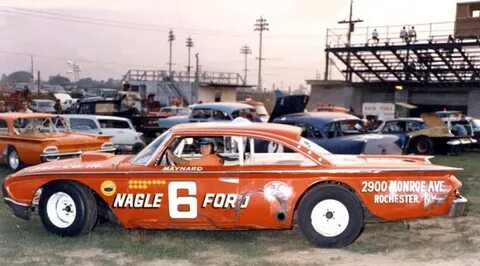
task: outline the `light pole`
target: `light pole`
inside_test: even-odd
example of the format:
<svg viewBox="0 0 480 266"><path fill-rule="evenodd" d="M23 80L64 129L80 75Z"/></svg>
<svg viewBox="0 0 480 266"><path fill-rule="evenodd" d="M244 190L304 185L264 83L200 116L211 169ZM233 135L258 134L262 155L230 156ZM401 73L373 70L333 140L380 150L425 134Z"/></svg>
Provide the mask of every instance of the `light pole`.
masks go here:
<svg viewBox="0 0 480 266"><path fill-rule="evenodd" d="M259 63L258 76L258 88L262 89L262 77L261 73L262 61L265 58L262 58L262 45L263 31L268 31L269 29L269 25L263 17L262 15L261 18L256 20L256 23L254 24L255 28L254 31L259 31L259 55L258 59Z"/></svg>
<svg viewBox="0 0 480 266"><path fill-rule="evenodd" d="M190 80L191 64L191 49L194 45L191 37L189 36L186 41L186 46L188 50L188 57L187 74L187 78L188 82Z"/></svg>
<svg viewBox="0 0 480 266"><path fill-rule="evenodd" d="M248 45L245 45L241 47L240 53L244 55L244 65L245 63L244 72L244 80L243 85L246 85L247 83L247 70L248 72L247 63L247 59L249 54L252 54L252 50L251 49Z"/></svg>
<svg viewBox="0 0 480 266"><path fill-rule="evenodd" d="M175 35L174 35L172 30L170 30L169 33L168 37L169 47L169 64L168 62L169 68L169 75L171 80L173 79L172 72L172 44L175 39Z"/></svg>

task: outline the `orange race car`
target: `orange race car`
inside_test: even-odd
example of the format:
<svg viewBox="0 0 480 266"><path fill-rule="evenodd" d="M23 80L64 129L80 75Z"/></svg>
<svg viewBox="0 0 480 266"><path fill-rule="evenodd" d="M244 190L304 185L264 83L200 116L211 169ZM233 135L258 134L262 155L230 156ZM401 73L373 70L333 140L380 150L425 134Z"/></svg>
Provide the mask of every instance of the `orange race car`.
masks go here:
<svg viewBox="0 0 480 266"><path fill-rule="evenodd" d="M454 174L462 169L430 164L429 157L415 156L380 156L334 155L301 136L301 128L285 125L240 123L203 123L178 125L165 132L136 156L90 153L82 154L80 158L42 164L24 169L6 178L3 185L4 198L17 216L28 220L32 211L38 212L45 227L50 232L64 236L73 236L91 232L99 216L117 221L127 228L170 229L292 229L295 219L306 238L321 247L340 247L348 245L358 237L366 221L376 220L393 221L443 215L456 216L463 215L466 199L459 194L461 184Z"/></svg>
<svg viewBox="0 0 480 266"><path fill-rule="evenodd" d="M69 132L61 119L57 116L49 114L35 113L0 113L0 161L5 162L12 171L16 171L27 165L34 165L42 162L53 161L65 158L79 156L82 152L88 151L114 152L115 148L111 140L111 136L99 136L91 134L81 134Z"/></svg>

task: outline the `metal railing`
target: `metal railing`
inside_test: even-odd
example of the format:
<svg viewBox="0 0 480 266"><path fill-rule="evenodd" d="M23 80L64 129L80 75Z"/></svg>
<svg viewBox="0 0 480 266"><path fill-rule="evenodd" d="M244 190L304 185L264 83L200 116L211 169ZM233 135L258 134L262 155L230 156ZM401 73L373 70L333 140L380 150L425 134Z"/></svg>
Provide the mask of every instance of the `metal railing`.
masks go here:
<svg viewBox="0 0 480 266"><path fill-rule="evenodd" d="M351 35L351 46L377 45L372 41L372 32L376 29L378 33L379 43L378 45L392 45L405 44L405 40L400 37L400 32L404 26L407 33L411 29L412 25L415 28L416 36L415 40L410 40L410 42L421 43L444 42L448 40L449 35L454 35L455 22L439 22L435 23L412 24L400 25L376 26L359 27L355 27L355 31ZM333 28L327 29L326 40L326 47L343 47L348 45L347 36L348 27L343 28Z"/></svg>
<svg viewBox="0 0 480 266"><path fill-rule="evenodd" d="M123 81L160 81L183 82L194 82L210 84L217 85L245 85L245 81L241 75L237 73L225 72L214 72L204 71L196 73L189 72L191 73L181 71L179 72L174 71L170 74L167 70L140 70L132 69L127 72L124 76Z"/></svg>

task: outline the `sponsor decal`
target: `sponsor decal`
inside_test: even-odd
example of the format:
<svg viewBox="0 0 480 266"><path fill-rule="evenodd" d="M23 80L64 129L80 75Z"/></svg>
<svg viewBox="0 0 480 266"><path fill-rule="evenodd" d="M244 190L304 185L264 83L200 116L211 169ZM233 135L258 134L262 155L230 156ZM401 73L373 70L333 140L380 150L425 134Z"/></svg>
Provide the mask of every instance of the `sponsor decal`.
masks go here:
<svg viewBox="0 0 480 266"><path fill-rule="evenodd" d="M441 203L441 200L437 200L436 194L441 195L445 195L445 181L438 181L434 180L428 181L422 181L411 180L407 181L363 181L361 184L361 193L374 193L373 202L375 204L421 204L422 198L426 206L431 204L433 202Z"/></svg>
<svg viewBox="0 0 480 266"><path fill-rule="evenodd" d="M114 202L112 208L121 208L146 209L161 208L161 202L163 197L163 193L152 194L148 193L147 194L141 193L137 194L127 193L129 194L120 193L115 196Z"/></svg>
<svg viewBox="0 0 480 266"><path fill-rule="evenodd" d="M227 208L235 209L238 204L241 209L247 208L248 204L249 204L250 196L245 196L243 197L236 194L210 193L206 193L202 204L202 208L205 208L210 205L213 209L229 209Z"/></svg>
<svg viewBox="0 0 480 266"><path fill-rule="evenodd" d="M202 171L203 169L203 167L189 166L166 166L162 168L162 171Z"/></svg>
<svg viewBox="0 0 480 266"><path fill-rule="evenodd" d="M115 194L116 190L116 184L112 181L108 180L101 182L101 191L103 195L107 196L111 196Z"/></svg>
<svg viewBox="0 0 480 266"><path fill-rule="evenodd" d="M104 166L102 164L96 163L89 163L87 164L77 164L57 165L42 165L30 167L25 169L25 171L42 171L52 170L73 169L96 169L101 168Z"/></svg>
<svg viewBox="0 0 480 266"><path fill-rule="evenodd" d="M167 182L164 180L155 180L133 179L128 181L128 188L131 189L146 189L151 186L165 185Z"/></svg>

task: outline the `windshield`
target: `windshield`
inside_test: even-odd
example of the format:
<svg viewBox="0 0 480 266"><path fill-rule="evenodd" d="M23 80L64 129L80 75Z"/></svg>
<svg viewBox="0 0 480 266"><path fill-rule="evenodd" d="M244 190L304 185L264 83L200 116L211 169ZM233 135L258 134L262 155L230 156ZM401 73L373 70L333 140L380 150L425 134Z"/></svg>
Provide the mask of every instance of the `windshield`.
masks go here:
<svg viewBox="0 0 480 266"><path fill-rule="evenodd" d="M48 118L39 118L19 119L15 120L14 125L14 132L17 134L23 134L46 133L51 133L58 132L58 130L52 122L52 121L49 116Z"/></svg>
<svg viewBox="0 0 480 266"><path fill-rule="evenodd" d="M154 155L158 150L159 148L163 146L164 142L169 139L171 132L169 129L168 131L166 131L147 146L138 154L134 157L131 163L137 165L148 165Z"/></svg>
<svg viewBox="0 0 480 266"><path fill-rule="evenodd" d="M305 147L312 151L318 155L329 155L333 153L331 153L315 143L305 138L301 137L300 140L300 144Z"/></svg>

